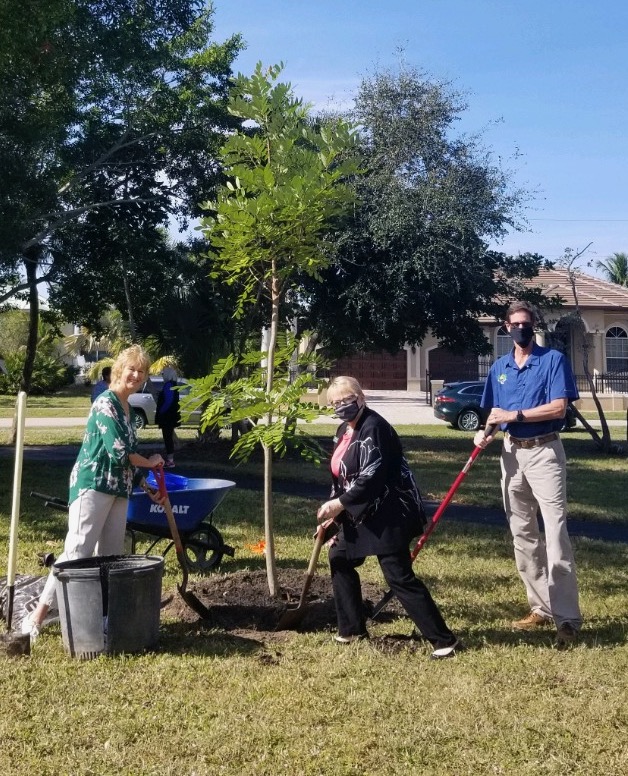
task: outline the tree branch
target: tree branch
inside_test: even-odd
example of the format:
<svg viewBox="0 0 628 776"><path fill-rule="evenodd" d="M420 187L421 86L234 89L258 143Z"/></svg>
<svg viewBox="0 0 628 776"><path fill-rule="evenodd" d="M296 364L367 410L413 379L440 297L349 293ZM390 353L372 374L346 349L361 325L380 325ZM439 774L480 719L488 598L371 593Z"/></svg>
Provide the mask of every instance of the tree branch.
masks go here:
<svg viewBox="0 0 628 776"><path fill-rule="evenodd" d="M90 204L80 208L69 210L57 217L57 221L54 221L32 238L22 245L22 252L24 253L43 242L45 238L51 235L61 226L71 220L87 212L103 207L113 207L126 204L154 202L159 197L153 197L149 198L131 198L105 201Z"/></svg>

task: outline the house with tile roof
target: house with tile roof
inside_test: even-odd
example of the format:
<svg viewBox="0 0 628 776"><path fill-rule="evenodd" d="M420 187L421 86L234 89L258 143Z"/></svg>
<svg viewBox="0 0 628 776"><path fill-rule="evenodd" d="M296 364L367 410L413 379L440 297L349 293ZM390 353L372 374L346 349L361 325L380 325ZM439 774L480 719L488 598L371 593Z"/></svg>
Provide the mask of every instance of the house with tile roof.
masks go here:
<svg viewBox="0 0 628 776"><path fill-rule="evenodd" d="M536 333L539 344L559 349L569 357L586 407L589 390L582 359L587 358L589 372L594 378L596 390L606 409L628 409L628 289L581 272L576 273L576 291L584 330L575 319L576 304L567 269L541 270L527 285L541 287L548 300L558 295L562 301L559 308L546 307L540 311L546 328ZM435 338L428 336L420 347L407 346L396 354L360 354L337 361L333 374L353 374L369 390L395 389L430 392L431 383L464 379L483 379L492 361L512 348L512 341L501 321L487 318L480 320L485 335L493 348L493 356L489 358L453 353L444 348Z"/></svg>

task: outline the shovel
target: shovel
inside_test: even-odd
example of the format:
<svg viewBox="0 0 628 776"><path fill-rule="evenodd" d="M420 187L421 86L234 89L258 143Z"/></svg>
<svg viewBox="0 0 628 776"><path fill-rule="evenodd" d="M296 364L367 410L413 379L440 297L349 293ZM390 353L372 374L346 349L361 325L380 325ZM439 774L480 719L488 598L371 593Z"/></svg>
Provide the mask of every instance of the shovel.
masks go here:
<svg viewBox="0 0 628 776"><path fill-rule="evenodd" d="M30 653L30 636L11 632L13 613L15 586L17 547L17 534L19 518L23 455L26 397L26 392L20 391L17 398L17 430L16 434L12 508L9 543L9 550L7 574L7 612L6 617L7 633L0 636L0 651L5 651L7 655L26 655Z"/></svg>
<svg viewBox="0 0 628 776"><path fill-rule="evenodd" d="M160 466L152 470L158 485L160 495L163 500L163 505L174 544L177 559L182 571L182 583L177 585L178 592L186 604L203 619L210 619L211 615L209 610L198 598L193 592L187 591L188 571L186 557L166 487L164 468ZM144 481L141 487L147 492L151 492L149 487Z"/></svg>
<svg viewBox="0 0 628 776"><path fill-rule="evenodd" d="M476 446L462 469L451 486L445 497L437 509L429 525L419 539L416 544L411 553L411 560L413 563L418 554L426 542L439 521L460 484L465 477L475 460L482 451L482 447ZM381 612L394 596L393 590L388 590L374 607L370 617L373 621ZM484 436L487 437L494 433L496 425L490 425L485 428Z"/></svg>
<svg viewBox="0 0 628 776"><path fill-rule="evenodd" d="M282 615L275 629L276 631L283 630L291 630L296 628L302 621L307 610L306 597L311 586L319 556L323 545L326 540L326 532L322 524L318 528L316 533L314 546L307 571L299 602L296 608L287 609Z"/></svg>

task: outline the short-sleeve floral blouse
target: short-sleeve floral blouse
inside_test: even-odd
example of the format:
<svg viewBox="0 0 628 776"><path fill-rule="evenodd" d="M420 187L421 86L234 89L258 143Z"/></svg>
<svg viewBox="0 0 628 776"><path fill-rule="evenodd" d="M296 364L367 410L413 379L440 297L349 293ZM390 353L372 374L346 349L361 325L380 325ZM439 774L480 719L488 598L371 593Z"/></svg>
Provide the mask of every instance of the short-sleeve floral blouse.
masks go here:
<svg viewBox="0 0 628 776"><path fill-rule="evenodd" d="M70 476L69 501L70 505L83 491L90 490L128 498L132 491L135 469L129 460L129 455L137 451L137 437L132 408L128 419L118 397L110 390L106 390L95 400L89 415L81 448Z"/></svg>

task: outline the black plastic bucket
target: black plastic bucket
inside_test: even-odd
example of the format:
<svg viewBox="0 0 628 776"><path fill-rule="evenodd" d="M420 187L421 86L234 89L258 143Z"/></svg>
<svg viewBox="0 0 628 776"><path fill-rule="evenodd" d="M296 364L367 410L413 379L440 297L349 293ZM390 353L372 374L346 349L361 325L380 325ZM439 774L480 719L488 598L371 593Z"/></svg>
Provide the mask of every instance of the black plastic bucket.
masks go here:
<svg viewBox="0 0 628 776"><path fill-rule="evenodd" d="M135 653L153 649L158 645L162 578L165 560L160 556L131 555L127 556L99 556L56 563L53 567L63 642L66 651L74 658L91 659L101 654Z"/></svg>

